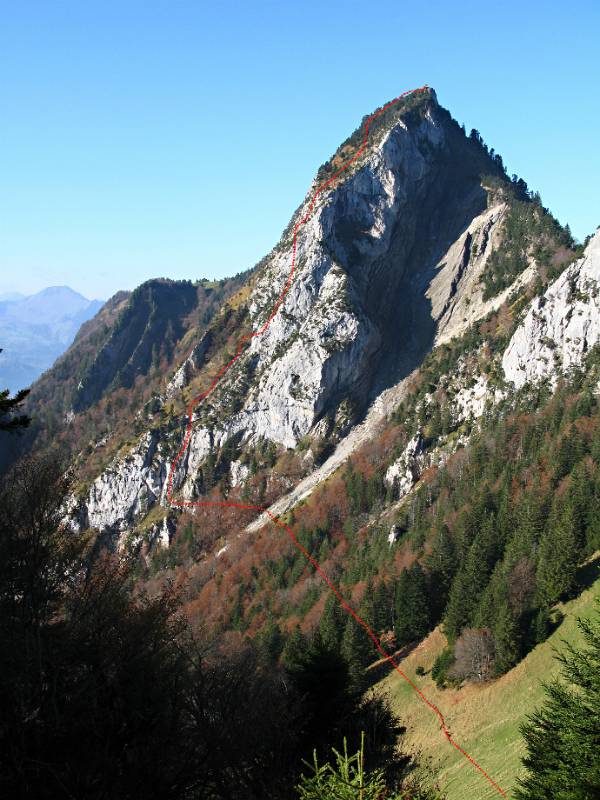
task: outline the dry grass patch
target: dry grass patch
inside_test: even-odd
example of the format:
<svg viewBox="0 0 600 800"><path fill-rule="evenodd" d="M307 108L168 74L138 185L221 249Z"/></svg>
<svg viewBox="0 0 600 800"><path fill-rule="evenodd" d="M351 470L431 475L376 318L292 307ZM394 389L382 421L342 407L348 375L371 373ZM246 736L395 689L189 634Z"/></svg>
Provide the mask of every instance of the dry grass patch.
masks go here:
<svg viewBox="0 0 600 800"><path fill-rule="evenodd" d="M438 628L400 663L400 667L430 701L436 705L445 717L452 736L491 776L512 797L524 748L518 726L543 700L542 680L547 681L558 673L559 667L554 658L554 649L562 649L562 639L575 643L582 641L575 619L591 616L595 597L600 596L600 580L576 599L560 606L566 619L547 641L537 647L515 668L499 679L482 685L471 684L459 689L438 690L429 674L418 676L415 669L420 665L429 673L435 659L447 642ZM429 763L448 794L448 800L486 800L499 797L498 793L463 757L447 743L440 729L437 718L399 674L392 672L378 686L389 692L394 706L407 728L404 745Z"/></svg>

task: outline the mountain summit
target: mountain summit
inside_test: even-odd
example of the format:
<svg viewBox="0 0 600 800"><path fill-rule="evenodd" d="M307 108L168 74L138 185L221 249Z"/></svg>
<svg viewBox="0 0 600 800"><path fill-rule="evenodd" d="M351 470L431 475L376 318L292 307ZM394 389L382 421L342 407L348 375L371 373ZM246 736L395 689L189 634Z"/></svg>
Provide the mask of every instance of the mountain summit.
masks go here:
<svg viewBox="0 0 600 800"><path fill-rule="evenodd" d="M476 130L468 134L438 102L434 90L427 87L397 100L372 121L364 153L320 193L310 219L299 229L295 276L286 297L268 328L251 343L211 396L195 410L192 438L184 459L179 463L172 482L185 500L200 497L215 485L214 457L235 487L249 476L239 455L260 445L293 450L302 442L322 442L318 461L354 432L361 420L389 411L402 394L404 382L432 348L464 333L473 323L501 307L512 292L534 280L550 252L568 252L570 238L528 191L524 181L506 176L501 158L485 145ZM199 298L215 292L206 283L195 285L165 281L145 284L124 305L92 361L78 358L77 380L61 402L63 418L87 417L108 389L132 389L134 380L144 380L143 399L151 404L135 415L136 440L127 456L108 465L105 459L130 439L130 420L97 432L108 442L96 464L109 467L93 477L79 510L80 525L115 532L130 531L154 504L164 502L171 461L183 433L185 400L199 393L245 334L259 330L269 316L290 275L293 225L305 216L316 187L328 180L354 155L364 139L364 122L319 170L309 192L272 252L245 278L215 316L197 313ZM518 242L512 242L524 218L529 222ZM178 361L184 342L188 357ZM160 374L149 377L160 361Z"/></svg>
<svg viewBox="0 0 600 800"><path fill-rule="evenodd" d="M212 395L195 412L194 429L186 458L178 465L174 484L185 500L197 497L210 488L205 461L223 450L241 451L261 441L292 449L305 437L326 441L329 449L348 434L380 395L407 377L435 344L448 340L502 304L517 285L532 278L535 269L533 248L528 249L494 280L504 227L524 204L558 242L563 233L525 193L526 187L506 177L501 159L485 146L475 130L469 137L437 101L434 90L425 89L401 99L374 121L364 154L320 194L310 219L299 231L295 277L285 299L265 333L255 338ZM164 500L172 453L181 434L177 428L164 432L154 428L143 435L133 452L140 469L132 469L130 461L115 464L93 484L85 509L85 525L126 531L147 506ZM349 159L363 139L361 126L321 168L307 196L276 247L256 268L235 306L237 325L232 344L245 333L258 330L268 317L290 274L292 225L306 214L314 190ZM181 389L192 396L203 386L207 358L212 372L222 357L214 343L221 339L226 308L207 331L189 339L192 354L162 391L173 407L182 412ZM116 469L119 496L114 495Z"/></svg>

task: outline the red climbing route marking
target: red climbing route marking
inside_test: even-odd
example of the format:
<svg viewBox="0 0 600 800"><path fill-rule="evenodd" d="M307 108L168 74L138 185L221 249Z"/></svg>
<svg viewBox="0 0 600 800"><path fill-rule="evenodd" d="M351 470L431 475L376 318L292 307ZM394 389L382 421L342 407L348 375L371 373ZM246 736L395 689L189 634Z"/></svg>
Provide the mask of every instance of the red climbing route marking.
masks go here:
<svg viewBox="0 0 600 800"><path fill-rule="evenodd" d="M348 603L311 554L301 545L293 531L285 522L276 516L265 506L224 501L186 501L173 499L173 480L176 467L187 449L192 435L193 415L194 409L213 392L223 376L239 358L250 340L263 334L273 320L290 289L295 273L298 231L310 219L318 196L358 159L365 150L372 121L405 96L426 91L428 86L403 93L368 117L365 122L362 143L353 156L349 159L329 178L315 188L305 215L294 225L290 271L283 289L274 305L268 318L259 329L240 338L235 354L227 364L223 365L206 390L193 399L189 404L187 410L187 421L182 445L172 463L169 474L166 497L171 505L179 508L192 507L218 507L251 510L266 514L275 525L285 530L296 548L314 568L335 596L344 610L354 618L372 640L377 651L391 664L393 668L414 690L422 700L438 718L441 730L446 739L472 766L476 768L499 794L506 798L506 793L475 760L452 738L443 715L437 706L433 704L403 671L395 660L383 647L378 638L368 625Z"/></svg>

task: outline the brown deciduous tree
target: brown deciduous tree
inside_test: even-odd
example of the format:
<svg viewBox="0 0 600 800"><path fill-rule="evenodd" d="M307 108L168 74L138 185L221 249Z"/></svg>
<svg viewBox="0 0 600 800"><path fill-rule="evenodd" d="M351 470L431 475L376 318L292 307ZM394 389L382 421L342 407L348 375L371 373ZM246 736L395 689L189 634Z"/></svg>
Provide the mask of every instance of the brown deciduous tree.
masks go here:
<svg viewBox="0 0 600 800"><path fill-rule="evenodd" d="M455 649L455 662L450 675L453 677L481 682L489 679L493 672L495 649L493 636L489 629L483 628L481 629L465 629L456 642Z"/></svg>

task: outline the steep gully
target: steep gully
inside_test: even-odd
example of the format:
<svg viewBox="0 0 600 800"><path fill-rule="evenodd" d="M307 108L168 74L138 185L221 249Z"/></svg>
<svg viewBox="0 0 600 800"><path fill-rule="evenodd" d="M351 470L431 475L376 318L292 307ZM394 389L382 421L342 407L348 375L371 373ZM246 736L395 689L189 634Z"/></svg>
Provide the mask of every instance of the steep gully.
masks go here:
<svg viewBox="0 0 600 800"><path fill-rule="evenodd" d="M505 797L506 793L475 760L452 738L444 716L437 706L432 703L403 671L395 660L384 648L376 635L367 624L348 603L309 552L301 545L292 529L270 509L263 506L222 501L186 501L173 498L173 479L176 467L188 448L192 434L194 409L212 393L224 375L240 357L251 339L263 335L276 315L288 292L293 281L295 273L298 231L311 218L318 196L356 161L360 158L366 148L371 122L407 95L427 91L428 86L405 92L382 107L365 121L362 143L353 156L349 159L328 179L316 187L305 215L294 226L290 271L285 285L268 318L258 330L240 338L234 357L219 370L206 391L193 398L187 408L187 423L181 447L171 465L166 496L168 503L175 508L207 507L235 508L258 512L268 518L287 533L296 549L306 558L336 597L340 604L366 632L378 652L413 689L438 718L441 730L447 741L476 769L499 794Z"/></svg>

